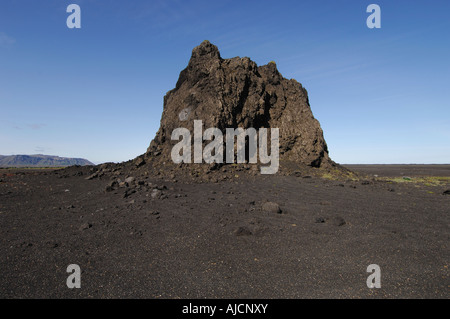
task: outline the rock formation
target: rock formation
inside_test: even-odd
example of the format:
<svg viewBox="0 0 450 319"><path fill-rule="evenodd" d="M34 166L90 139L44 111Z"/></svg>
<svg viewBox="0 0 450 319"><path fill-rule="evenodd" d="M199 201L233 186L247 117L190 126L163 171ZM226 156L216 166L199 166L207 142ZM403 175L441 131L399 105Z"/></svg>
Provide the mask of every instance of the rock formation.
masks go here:
<svg viewBox="0 0 450 319"><path fill-rule="evenodd" d="M278 128L280 141L279 145L280 161L286 160L315 167L326 167L334 163L329 159L327 147L319 122L314 118L310 108L307 92L300 83L293 79L286 79L278 72L275 62L259 66L247 57L226 59L221 58L218 48L207 40L192 50L192 55L187 67L181 72L175 88L166 94L160 128L143 158L156 158L162 161L171 161L171 148L178 142L171 140L172 130L181 127L187 127L192 133L194 120L202 120L205 129L212 127L218 128L224 132L226 128Z"/></svg>

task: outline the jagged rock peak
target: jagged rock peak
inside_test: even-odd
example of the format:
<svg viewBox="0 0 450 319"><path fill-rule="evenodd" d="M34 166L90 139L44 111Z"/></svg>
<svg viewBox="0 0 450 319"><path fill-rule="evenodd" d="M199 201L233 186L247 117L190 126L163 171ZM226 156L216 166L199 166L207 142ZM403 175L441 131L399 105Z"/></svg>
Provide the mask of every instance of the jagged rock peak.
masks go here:
<svg viewBox="0 0 450 319"><path fill-rule="evenodd" d="M279 128L280 140L280 160L284 159L316 167L326 166L333 163L328 156L328 151L319 122L312 115L307 92L297 80L288 80L281 75L274 61L260 67L248 57L223 59L217 47L206 40L192 50L192 55L187 67L181 72L175 88L166 94L160 128L147 150L146 157L158 157L162 162L170 160L171 149L177 142L170 139L174 129L182 127L189 129L192 134L194 120L202 120L203 129L214 127L223 131L227 128Z"/></svg>
<svg viewBox="0 0 450 319"><path fill-rule="evenodd" d="M217 47L209 42L208 40L204 40L199 46L195 47L192 51L192 55L191 59L193 59L201 57L218 58L220 59L220 53Z"/></svg>

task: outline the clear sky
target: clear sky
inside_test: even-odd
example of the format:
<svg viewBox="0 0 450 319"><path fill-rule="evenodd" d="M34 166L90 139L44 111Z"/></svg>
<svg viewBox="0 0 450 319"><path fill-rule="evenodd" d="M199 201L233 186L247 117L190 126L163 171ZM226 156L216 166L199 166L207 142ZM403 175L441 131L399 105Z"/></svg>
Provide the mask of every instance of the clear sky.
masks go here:
<svg viewBox="0 0 450 319"><path fill-rule="evenodd" d="M275 1L151 0L147 1L105 0L0 0L0 154L43 154L86 158L96 163L127 160L144 153L159 127L165 93L174 88L180 71L186 67L193 48L206 39L218 46L223 58L248 56L260 66L274 60L283 76L296 79L308 90L312 111L322 126L332 159L340 163L450 163L450 0L394 0L315 0ZM381 7L381 29L368 29L366 8L373 2ZM68 29L66 7L73 3L81 6L81 29Z"/></svg>

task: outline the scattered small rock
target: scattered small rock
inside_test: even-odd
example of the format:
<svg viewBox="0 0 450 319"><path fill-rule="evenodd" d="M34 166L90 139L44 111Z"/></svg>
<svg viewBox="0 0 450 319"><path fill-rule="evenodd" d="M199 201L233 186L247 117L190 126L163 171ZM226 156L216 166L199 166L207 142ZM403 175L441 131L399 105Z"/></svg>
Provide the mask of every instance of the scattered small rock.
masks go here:
<svg viewBox="0 0 450 319"><path fill-rule="evenodd" d="M280 207L277 203L273 202L265 202L262 206L262 210L270 213L274 213L281 214L282 212L281 208Z"/></svg>
<svg viewBox="0 0 450 319"><path fill-rule="evenodd" d="M252 233L248 227L243 226L236 228L235 235L238 236L248 236L252 235Z"/></svg>
<svg viewBox="0 0 450 319"><path fill-rule="evenodd" d="M134 189L129 189L127 190L126 190L123 196L123 198L127 198L128 197L137 191Z"/></svg>
<svg viewBox="0 0 450 319"><path fill-rule="evenodd" d="M86 230L92 227L92 224L88 223L85 223L81 225L80 228L81 232L83 230Z"/></svg>
<svg viewBox="0 0 450 319"><path fill-rule="evenodd" d="M51 241L47 241L49 242L46 242L47 247L52 248L56 248L60 246L60 244L56 242Z"/></svg>
<svg viewBox="0 0 450 319"><path fill-rule="evenodd" d="M134 177L129 177L125 179L125 183L131 184L135 179Z"/></svg>
<svg viewBox="0 0 450 319"><path fill-rule="evenodd" d="M85 178L87 180L91 180L98 177L98 172L97 172L95 173L94 173Z"/></svg>
<svg viewBox="0 0 450 319"><path fill-rule="evenodd" d="M315 223L328 223L328 222L335 226L339 226L338 227L342 226L346 224L345 220L341 217L339 216L335 216L331 218L326 218L320 217L316 218Z"/></svg>
<svg viewBox="0 0 450 319"><path fill-rule="evenodd" d="M20 247L32 247L33 245L33 243L26 242L22 242L20 245Z"/></svg>
<svg viewBox="0 0 450 319"><path fill-rule="evenodd" d="M124 188L124 187L128 187L129 186L127 182L119 182L119 187Z"/></svg>
<svg viewBox="0 0 450 319"><path fill-rule="evenodd" d="M345 220L341 217L340 216L336 216L331 219L331 223L335 226L339 226L338 227L342 226L346 224Z"/></svg>
<svg viewBox="0 0 450 319"><path fill-rule="evenodd" d="M135 159L134 163L136 167L140 167L144 165L146 163L144 159L141 157L139 157Z"/></svg>
<svg viewBox="0 0 450 319"><path fill-rule="evenodd" d="M319 218L316 218L315 223L325 223L325 219L321 217L317 217Z"/></svg>
<svg viewBox="0 0 450 319"><path fill-rule="evenodd" d="M162 193L159 189L156 188L152 190L151 197L153 199L157 199L161 197Z"/></svg>

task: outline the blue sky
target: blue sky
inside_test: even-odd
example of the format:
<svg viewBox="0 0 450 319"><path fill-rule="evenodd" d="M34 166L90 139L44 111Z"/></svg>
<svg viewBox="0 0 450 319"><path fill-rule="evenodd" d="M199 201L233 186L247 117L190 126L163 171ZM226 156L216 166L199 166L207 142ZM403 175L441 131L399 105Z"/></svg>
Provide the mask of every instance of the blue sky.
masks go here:
<svg viewBox="0 0 450 319"><path fill-rule="evenodd" d="M174 87L180 71L186 67L193 48L206 39L217 45L223 58L249 56L260 66L274 60L284 77L297 79L308 90L312 111L322 126L332 159L340 163L450 163L450 2L446 0L422 1L334 0L282 1L195 1L55 0L1 0L0 8L0 154L47 154L71 157L84 157L96 163L127 160L144 153L159 127L165 93ZM381 29L368 29L366 8L371 2L381 6ZM66 7L73 3L81 6L81 29L68 29Z"/></svg>

